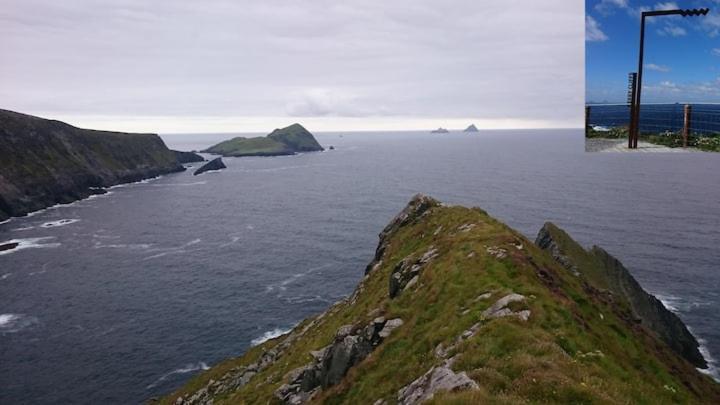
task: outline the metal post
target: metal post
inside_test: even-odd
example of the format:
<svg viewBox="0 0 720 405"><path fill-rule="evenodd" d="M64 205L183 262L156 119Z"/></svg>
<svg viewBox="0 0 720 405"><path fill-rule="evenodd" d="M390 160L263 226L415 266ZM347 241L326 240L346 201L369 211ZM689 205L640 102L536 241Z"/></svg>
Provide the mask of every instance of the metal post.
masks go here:
<svg viewBox="0 0 720 405"><path fill-rule="evenodd" d="M683 138L683 147L686 148L688 143L688 136L690 132L691 116L691 105L685 105L684 108L684 115Z"/></svg>
<svg viewBox="0 0 720 405"><path fill-rule="evenodd" d="M635 105L636 93L637 73L629 73L629 86L628 103L630 107L630 123L628 127L628 148L632 148L632 143L635 125Z"/></svg>
<svg viewBox="0 0 720 405"><path fill-rule="evenodd" d="M639 133L639 124L641 95L642 85L643 60L644 52L644 33L646 12L643 12L641 16L640 41L639 59L637 77L635 90L634 115L633 123L634 127L632 133L632 144L629 148L637 148L637 145Z"/></svg>
<svg viewBox="0 0 720 405"><path fill-rule="evenodd" d="M636 97L634 101L634 112L631 133L631 148L637 148L639 129L640 106L641 100L642 78L644 43L644 36L645 20L646 16L682 15L682 17L707 15L709 8L702 8L700 9L688 9L664 10L646 11L641 13L640 46L639 54L638 73L636 87Z"/></svg>

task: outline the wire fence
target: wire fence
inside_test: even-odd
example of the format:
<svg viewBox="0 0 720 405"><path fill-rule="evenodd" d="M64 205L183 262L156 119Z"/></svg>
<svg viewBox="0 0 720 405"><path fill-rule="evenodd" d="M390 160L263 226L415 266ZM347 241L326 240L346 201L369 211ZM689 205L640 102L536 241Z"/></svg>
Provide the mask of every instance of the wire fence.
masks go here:
<svg viewBox="0 0 720 405"><path fill-rule="evenodd" d="M641 106L640 113L639 128L640 134L656 134L677 133L683 131L685 120L685 104L648 104ZM626 105L588 105L586 113L587 125L591 128L602 130L617 128L628 127L630 123L630 107ZM714 104L690 104L690 112L688 118L690 135L700 137L713 137L720 136L720 105Z"/></svg>

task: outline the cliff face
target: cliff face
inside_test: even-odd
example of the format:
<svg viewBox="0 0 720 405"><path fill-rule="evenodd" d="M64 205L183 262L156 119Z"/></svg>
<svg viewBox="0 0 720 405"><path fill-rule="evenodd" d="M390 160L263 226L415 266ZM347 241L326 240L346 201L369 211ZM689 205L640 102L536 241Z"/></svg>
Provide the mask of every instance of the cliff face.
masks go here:
<svg viewBox="0 0 720 405"><path fill-rule="evenodd" d="M13 216L18 216L59 203L68 203L99 192L98 188L106 187L122 183L137 181L159 175L183 170L174 153L167 148L159 136L152 134L135 134L81 129L58 121L50 120L0 109L0 220Z"/></svg>
<svg viewBox="0 0 720 405"><path fill-rule="evenodd" d="M324 150L317 141L312 134L301 125L296 123L287 127L275 130L265 137L255 137L251 138L239 137L224 141L205 150L203 152L218 154L225 156L237 157L248 156L272 156L291 155L301 152L305 152L320 151Z"/></svg>
<svg viewBox="0 0 720 405"><path fill-rule="evenodd" d="M549 253L477 208L446 206L426 196L416 196L381 233L377 251L355 293L316 316L305 320L287 334L250 349L244 356L218 364L160 402L172 404L289 403L360 403L367 404L472 403L720 403L720 385L704 375L643 324L637 322L628 303L595 286L589 277L603 277L588 270L584 261L560 263ZM564 243L557 242L557 254L562 256ZM568 266L576 266L576 273L567 270Z"/></svg>
<svg viewBox="0 0 720 405"><path fill-rule="evenodd" d="M628 306L631 316L652 332L680 355L697 367L706 368L707 364L700 352L698 342L678 316L671 312L656 298L645 291L621 262L597 245L586 251L563 231L551 223L546 223L539 232L536 242L541 248L549 250L554 258L565 267L584 275L586 280L595 288L609 293L613 299Z"/></svg>

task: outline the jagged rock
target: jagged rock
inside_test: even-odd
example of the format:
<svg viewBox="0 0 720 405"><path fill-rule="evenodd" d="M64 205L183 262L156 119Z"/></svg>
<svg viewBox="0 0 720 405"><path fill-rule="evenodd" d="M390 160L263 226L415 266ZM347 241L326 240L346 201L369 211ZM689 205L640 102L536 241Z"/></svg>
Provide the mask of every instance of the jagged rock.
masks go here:
<svg viewBox="0 0 720 405"><path fill-rule="evenodd" d="M387 225L379 235L380 240L373 260L366 268L366 274L376 267L374 266L381 260L390 238L399 228L408 224L414 221L421 216L434 207L441 206L440 202L428 196L420 194L416 194L402 211L394 217L392 221Z"/></svg>
<svg viewBox="0 0 720 405"><path fill-rule="evenodd" d="M202 162L206 160L200 155L194 152L178 151L173 150L172 152L174 153L179 163L183 164L186 163Z"/></svg>
<svg viewBox="0 0 720 405"><path fill-rule="evenodd" d="M198 175L211 170L218 170L226 168L225 164L223 163L222 158L215 158L202 166L194 172L194 175Z"/></svg>
<svg viewBox="0 0 720 405"><path fill-rule="evenodd" d="M398 391L398 403L404 405L413 405L420 404L433 398L435 394L441 391L455 391L473 389L479 389L478 384L467 376L465 372L456 373L447 365L437 367L433 367L422 376L415 380L405 387Z"/></svg>
<svg viewBox="0 0 720 405"><path fill-rule="evenodd" d="M403 325L403 320L399 318L394 318L396 319L389 320L385 323L382 329L379 333L380 338L387 338L391 334L393 330Z"/></svg>
<svg viewBox="0 0 720 405"><path fill-rule="evenodd" d="M553 237L551 231L554 225L550 223L545 223L538 233L535 242L536 245L542 249L548 251L552 256L554 260L573 273L578 276L579 272L577 266L565 255L561 252L561 248Z"/></svg>
<svg viewBox="0 0 720 405"><path fill-rule="evenodd" d="M399 262L392 271L389 282L389 297L394 298L414 280L413 285L417 280L418 276L426 264L436 257L438 256L438 250L432 246L418 259L414 259L409 256Z"/></svg>
<svg viewBox="0 0 720 405"><path fill-rule="evenodd" d="M670 311L656 298L644 290L622 263L600 247L594 246L588 251L571 239L563 230L549 222L544 224L536 239L536 244L550 253L555 260L567 269L581 276L598 290L611 292L614 299L626 300L632 312L631 316L656 335L675 351L695 366L701 368L707 368L707 363L699 350L699 344L678 316ZM582 271L577 270L581 265Z"/></svg>
<svg viewBox="0 0 720 405"><path fill-rule="evenodd" d="M483 310L482 316L485 318L497 318L512 315L518 315L522 319L524 315L520 316L519 313L514 312L507 307L510 303L515 302L521 302L526 300L525 296L519 294L511 293L501 298L497 301L490 307L484 311ZM527 318L523 319L526 320Z"/></svg>
<svg viewBox="0 0 720 405"><path fill-rule="evenodd" d="M462 131L464 132L479 132L478 128L473 124L472 124L467 127L467 128Z"/></svg>
<svg viewBox="0 0 720 405"><path fill-rule="evenodd" d="M377 317L364 327L358 328L351 325L343 325L337 330L333 343L316 351L312 351L313 362L293 370L285 376L288 382L275 391L274 396L287 404L300 404L308 400L312 394L322 388L326 388L340 382L350 368L354 366L367 357L382 340L388 337L392 331L404 323L401 319L397 318L386 321L384 317Z"/></svg>

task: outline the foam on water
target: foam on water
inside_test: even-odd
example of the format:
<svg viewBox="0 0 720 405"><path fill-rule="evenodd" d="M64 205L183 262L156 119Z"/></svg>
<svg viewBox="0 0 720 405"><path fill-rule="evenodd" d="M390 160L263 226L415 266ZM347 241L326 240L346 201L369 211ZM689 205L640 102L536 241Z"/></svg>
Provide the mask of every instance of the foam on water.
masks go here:
<svg viewBox="0 0 720 405"><path fill-rule="evenodd" d="M81 219L62 219L58 220L44 223L40 226L43 228L47 228L63 226L78 222Z"/></svg>
<svg viewBox="0 0 720 405"><path fill-rule="evenodd" d="M152 383L147 386L146 389L151 389L157 386L170 377L177 374L184 374L202 370L208 370L209 366L204 362L201 361L197 363L191 363L184 366L180 368L175 369L165 374Z"/></svg>
<svg viewBox="0 0 720 405"><path fill-rule="evenodd" d="M261 344L267 341L278 337L288 333L292 330L292 328L284 329L276 328L265 332L260 336L256 338L251 340L251 346L256 346Z"/></svg>
<svg viewBox="0 0 720 405"><path fill-rule="evenodd" d="M3 251L0 251L0 255L5 255L17 252L17 251L30 248L54 248L58 247L62 244L57 242L49 243L41 243L44 241L55 239L55 237L38 237L34 238L14 239L2 242L0 244L8 244L15 243L19 244L15 248Z"/></svg>
<svg viewBox="0 0 720 405"><path fill-rule="evenodd" d="M0 334L11 333L15 333L20 331L37 323L38 323L38 319L35 317L22 314L6 313L8 314L0 314Z"/></svg>

